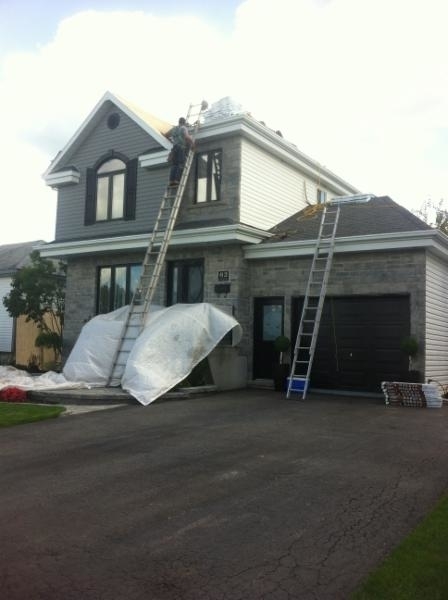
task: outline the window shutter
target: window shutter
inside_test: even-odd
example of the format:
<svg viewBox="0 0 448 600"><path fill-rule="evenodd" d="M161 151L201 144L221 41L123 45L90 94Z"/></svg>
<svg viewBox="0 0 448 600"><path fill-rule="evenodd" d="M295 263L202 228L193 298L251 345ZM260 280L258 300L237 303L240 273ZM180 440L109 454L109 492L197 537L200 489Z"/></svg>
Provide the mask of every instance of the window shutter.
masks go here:
<svg viewBox="0 0 448 600"><path fill-rule="evenodd" d="M135 219L136 211L136 202L137 180L138 159L135 158L127 161L126 182L125 202L124 211L124 219L129 220Z"/></svg>
<svg viewBox="0 0 448 600"><path fill-rule="evenodd" d="M95 222L96 200L96 173L95 169L91 168L87 168L86 173L86 187L85 210L85 214L84 225L90 225Z"/></svg>

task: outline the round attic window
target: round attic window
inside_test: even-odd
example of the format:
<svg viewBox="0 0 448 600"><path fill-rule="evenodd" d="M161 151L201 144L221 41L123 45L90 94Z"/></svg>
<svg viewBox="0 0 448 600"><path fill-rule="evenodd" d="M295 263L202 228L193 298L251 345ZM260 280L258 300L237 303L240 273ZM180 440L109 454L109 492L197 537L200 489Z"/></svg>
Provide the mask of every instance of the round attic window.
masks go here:
<svg viewBox="0 0 448 600"><path fill-rule="evenodd" d="M109 129L114 129L118 127L120 120L120 115L117 113L113 113L108 116L107 121L107 125Z"/></svg>

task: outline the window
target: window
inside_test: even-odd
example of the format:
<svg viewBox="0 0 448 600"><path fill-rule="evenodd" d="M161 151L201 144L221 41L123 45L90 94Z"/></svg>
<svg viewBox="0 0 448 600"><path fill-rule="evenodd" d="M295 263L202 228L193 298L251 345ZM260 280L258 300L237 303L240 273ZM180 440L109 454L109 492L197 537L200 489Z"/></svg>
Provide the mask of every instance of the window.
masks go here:
<svg viewBox="0 0 448 600"><path fill-rule="evenodd" d="M196 157L196 203L210 202L220 200L221 194L222 150L213 150L206 152L198 153Z"/></svg>
<svg viewBox="0 0 448 600"><path fill-rule="evenodd" d="M122 218L124 213L124 186L126 167L125 163L119 159L110 159L101 165L97 170L97 192L96 215L96 221L101 221Z"/></svg>
<svg viewBox="0 0 448 600"><path fill-rule="evenodd" d="M203 260L188 260L172 261L168 262L167 293L167 305L169 306L178 303L198 303L203 301L203 277L204 273Z"/></svg>
<svg viewBox="0 0 448 600"><path fill-rule="evenodd" d="M326 201L327 195L326 191L320 190L322 189L317 189L317 202L318 204L325 203Z"/></svg>
<svg viewBox="0 0 448 600"><path fill-rule="evenodd" d="M92 168L87 168L86 178L85 225L121 219L135 219L137 170L138 159L128 160L112 150Z"/></svg>
<svg viewBox="0 0 448 600"><path fill-rule="evenodd" d="M102 267L98 268L97 301L97 314L107 313L123 306L129 304L136 289L140 276L142 267L140 263L136 265L122 265Z"/></svg>

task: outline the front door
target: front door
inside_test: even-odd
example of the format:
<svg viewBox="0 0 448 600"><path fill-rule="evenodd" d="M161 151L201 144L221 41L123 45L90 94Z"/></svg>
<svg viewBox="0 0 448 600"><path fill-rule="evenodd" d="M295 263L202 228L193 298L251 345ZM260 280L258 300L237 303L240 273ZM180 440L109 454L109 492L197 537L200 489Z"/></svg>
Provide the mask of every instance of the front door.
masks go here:
<svg viewBox="0 0 448 600"><path fill-rule="evenodd" d="M273 376L273 364L279 360L278 354L274 350L274 341L278 336L283 334L284 297L264 297L254 299L254 349L253 372L253 379L271 379Z"/></svg>

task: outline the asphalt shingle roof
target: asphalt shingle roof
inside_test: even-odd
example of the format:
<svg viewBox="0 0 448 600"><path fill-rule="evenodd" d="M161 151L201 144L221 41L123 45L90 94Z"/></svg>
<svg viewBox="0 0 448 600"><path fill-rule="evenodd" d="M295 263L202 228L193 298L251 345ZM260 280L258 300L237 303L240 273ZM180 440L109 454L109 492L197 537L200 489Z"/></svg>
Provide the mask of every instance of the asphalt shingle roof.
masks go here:
<svg viewBox="0 0 448 600"><path fill-rule="evenodd" d="M431 229L432 228L408 210L395 202L387 196L373 198L367 202L342 205L338 225L336 238L389 233L405 232ZM270 231L276 235L263 243L271 243L282 240L289 241L313 239L317 238L322 213L318 211L307 217L307 209L303 209L275 226Z"/></svg>
<svg viewBox="0 0 448 600"><path fill-rule="evenodd" d="M29 256L34 247L46 243L42 240L34 241L0 246L0 275L7 275L12 274L19 269L24 266L29 262Z"/></svg>

